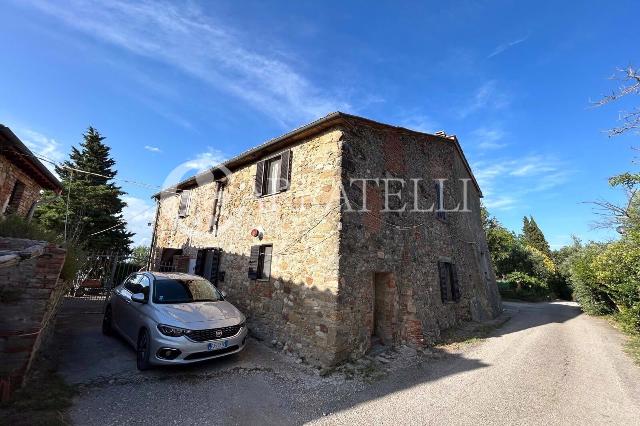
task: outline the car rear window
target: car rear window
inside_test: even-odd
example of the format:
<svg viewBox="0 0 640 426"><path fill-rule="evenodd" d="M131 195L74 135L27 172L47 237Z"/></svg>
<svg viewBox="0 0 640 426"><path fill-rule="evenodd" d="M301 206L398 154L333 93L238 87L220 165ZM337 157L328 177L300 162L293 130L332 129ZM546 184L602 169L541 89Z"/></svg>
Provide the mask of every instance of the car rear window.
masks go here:
<svg viewBox="0 0 640 426"><path fill-rule="evenodd" d="M153 292L153 302L161 304L187 303L205 301L217 301L222 300L222 297L216 288L208 281L204 279L173 279L161 278L155 280Z"/></svg>

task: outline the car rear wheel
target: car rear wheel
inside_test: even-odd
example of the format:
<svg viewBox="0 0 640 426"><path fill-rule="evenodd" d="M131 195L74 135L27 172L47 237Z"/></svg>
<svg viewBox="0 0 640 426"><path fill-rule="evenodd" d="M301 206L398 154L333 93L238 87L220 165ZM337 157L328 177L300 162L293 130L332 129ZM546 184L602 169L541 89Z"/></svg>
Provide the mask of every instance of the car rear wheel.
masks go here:
<svg viewBox="0 0 640 426"><path fill-rule="evenodd" d="M112 319L112 311L111 306L107 306L103 317L102 328L102 333L107 336L112 336L113 334Z"/></svg>
<svg viewBox="0 0 640 426"><path fill-rule="evenodd" d="M150 339L149 332L145 329L140 331L138 338L136 350L137 354L137 369L143 371L148 369L151 367L149 359L150 357Z"/></svg>

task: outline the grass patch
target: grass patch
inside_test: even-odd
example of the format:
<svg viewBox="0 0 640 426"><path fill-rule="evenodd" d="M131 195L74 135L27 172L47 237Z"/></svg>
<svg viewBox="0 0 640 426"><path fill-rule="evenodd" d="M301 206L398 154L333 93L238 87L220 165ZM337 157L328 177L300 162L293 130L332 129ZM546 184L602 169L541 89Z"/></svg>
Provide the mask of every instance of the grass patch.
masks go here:
<svg viewBox="0 0 640 426"><path fill-rule="evenodd" d="M31 425L35 426L64 425L70 424L64 411L72 405L72 399L75 394L75 389L64 382L52 366L51 362L40 356L35 362L30 378L23 388L14 393L9 401L0 404L0 425L22 426Z"/></svg>
<svg viewBox="0 0 640 426"><path fill-rule="evenodd" d="M640 366L640 335L636 334L635 335L631 335L628 341L625 345L625 349L626 353L630 355L636 364Z"/></svg>

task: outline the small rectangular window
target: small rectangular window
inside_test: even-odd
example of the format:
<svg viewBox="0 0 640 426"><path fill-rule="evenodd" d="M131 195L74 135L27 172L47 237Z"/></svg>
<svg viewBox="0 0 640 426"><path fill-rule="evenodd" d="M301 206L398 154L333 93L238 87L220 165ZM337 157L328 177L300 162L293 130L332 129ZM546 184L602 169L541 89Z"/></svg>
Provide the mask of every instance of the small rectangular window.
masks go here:
<svg viewBox="0 0 640 426"><path fill-rule="evenodd" d="M189 204L190 204L190 199L191 191L189 190L184 190L180 195L180 201L178 213L178 216L182 218L187 216Z"/></svg>
<svg viewBox="0 0 640 426"><path fill-rule="evenodd" d="M257 197L275 194L290 189L291 162L292 156L291 150L286 150L276 156L260 161L256 165L255 194Z"/></svg>
<svg viewBox="0 0 640 426"><path fill-rule="evenodd" d="M266 280L270 278L272 257L272 245L260 245L258 246L252 246L249 261L249 278L251 279Z"/></svg>
<svg viewBox="0 0 640 426"><path fill-rule="evenodd" d="M271 270L272 250L272 245L264 245L260 247L258 263L258 270L257 279L269 279Z"/></svg>
<svg viewBox="0 0 640 426"><path fill-rule="evenodd" d="M265 175L263 181L264 186L262 191L263 195L268 195L277 193L279 190L280 170L281 166L281 157L280 156L272 158L266 161L264 171Z"/></svg>

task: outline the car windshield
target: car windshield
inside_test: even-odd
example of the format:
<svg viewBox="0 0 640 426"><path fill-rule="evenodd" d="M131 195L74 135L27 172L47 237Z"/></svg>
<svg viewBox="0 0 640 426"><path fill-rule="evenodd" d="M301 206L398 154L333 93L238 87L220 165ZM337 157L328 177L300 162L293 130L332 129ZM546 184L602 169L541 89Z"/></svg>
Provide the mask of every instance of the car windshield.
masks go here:
<svg viewBox="0 0 640 426"><path fill-rule="evenodd" d="M204 279L184 278L175 279L161 278L154 281L153 302L160 304L168 304L209 301L217 301L222 300L222 297L215 287L208 281Z"/></svg>

